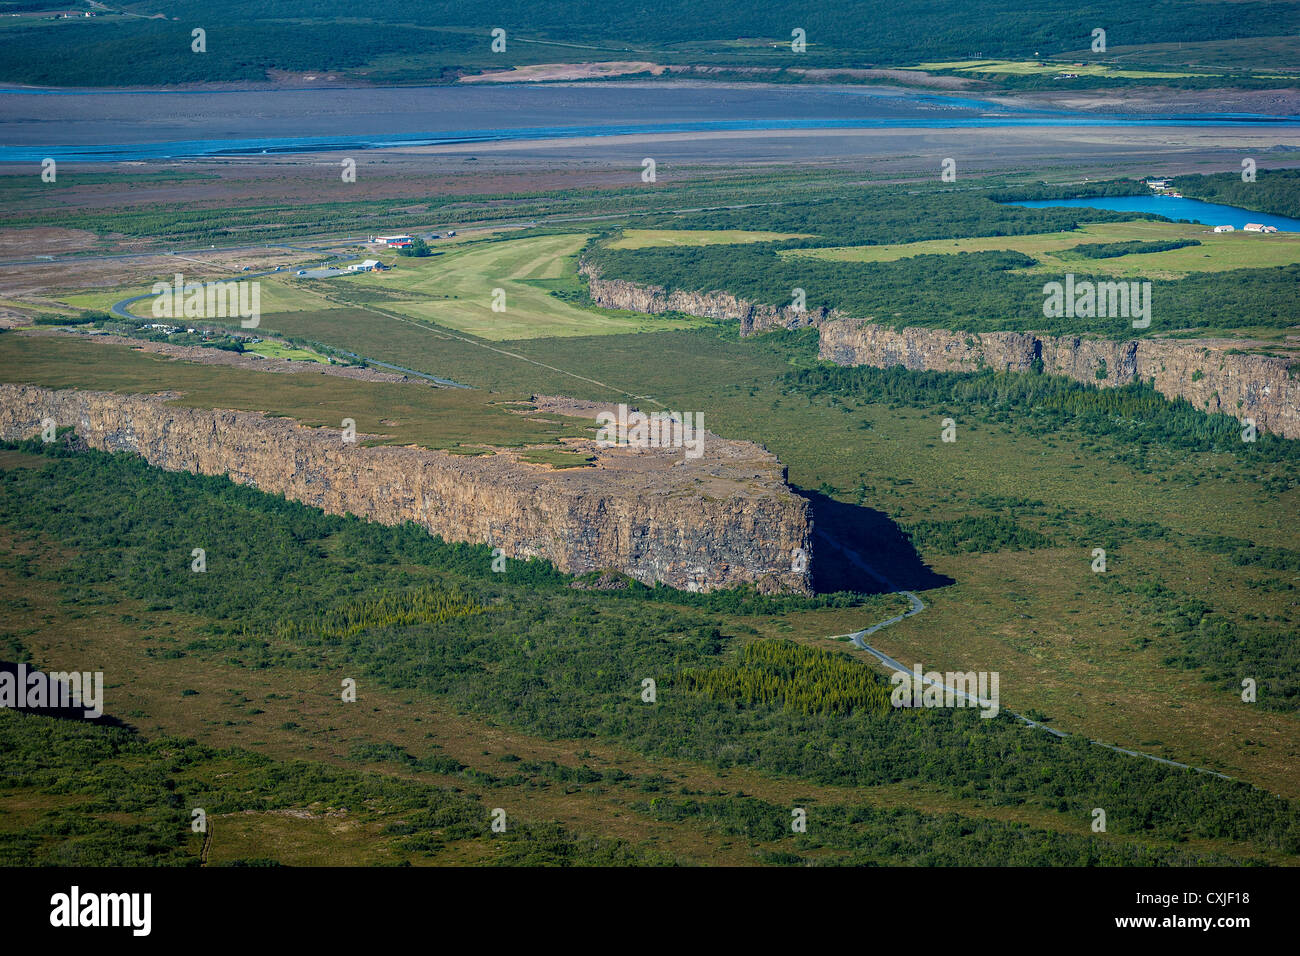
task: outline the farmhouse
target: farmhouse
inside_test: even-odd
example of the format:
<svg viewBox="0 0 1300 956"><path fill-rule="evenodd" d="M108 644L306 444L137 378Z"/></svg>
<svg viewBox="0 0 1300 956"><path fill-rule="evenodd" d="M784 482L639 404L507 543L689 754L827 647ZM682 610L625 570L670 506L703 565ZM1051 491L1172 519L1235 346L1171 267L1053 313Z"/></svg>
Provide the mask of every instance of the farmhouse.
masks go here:
<svg viewBox="0 0 1300 956"><path fill-rule="evenodd" d="M1253 232L1261 232L1265 231L1265 226L1258 223L1247 223L1244 227L1244 231Z"/></svg>
<svg viewBox="0 0 1300 956"><path fill-rule="evenodd" d="M358 272L381 271L386 268L380 260L364 260L363 262L350 265L347 268L349 272Z"/></svg>
<svg viewBox="0 0 1300 956"><path fill-rule="evenodd" d="M1218 233L1226 233L1235 231L1235 227L1231 225L1218 225L1213 228L1213 232Z"/></svg>

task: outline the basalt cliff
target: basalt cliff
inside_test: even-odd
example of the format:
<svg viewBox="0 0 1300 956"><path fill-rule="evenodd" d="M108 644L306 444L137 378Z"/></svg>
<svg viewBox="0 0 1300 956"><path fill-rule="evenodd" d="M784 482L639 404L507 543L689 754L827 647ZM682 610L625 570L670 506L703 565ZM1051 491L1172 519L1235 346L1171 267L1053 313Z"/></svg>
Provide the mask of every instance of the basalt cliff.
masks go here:
<svg viewBox="0 0 1300 956"><path fill-rule="evenodd" d="M1032 333L971 333L921 327L891 328L833 310L801 311L749 302L722 292L697 293L667 290L603 277L589 262L582 266L593 301L604 307L655 313L677 311L697 316L740 321L742 336L772 328L818 327L821 357L841 365L902 366L915 370L974 371L983 368L1017 371L1041 370L1098 386L1113 387L1137 381L1149 382L1166 398L1183 398L1204 411L1252 420L1259 429L1291 438L1300 438L1300 375L1300 367L1283 358L1236 351L1242 342L1148 338L1122 341L1076 336L1051 336Z"/></svg>
<svg viewBox="0 0 1300 956"><path fill-rule="evenodd" d="M514 450L469 457L418 447L397 447L344 442L338 430L311 427L251 412L194 408L175 403L175 394L137 395L0 384L0 438L17 441L41 433L43 419L71 428L93 449L135 453L162 469L221 476L337 514L353 513L388 525L413 521L446 540L493 545L510 558L544 557L569 574L615 569L647 583L661 582L689 590L709 590L749 583L766 592L810 590L811 517L808 503L790 491L780 462L762 447L703 433L703 454L691 459L679 448L604 447L593 439L570 440L571 447L594 458L594 466L557 470L523 461ZM538 409L593 419L603 406L557 399L536 399Z"/></svg>

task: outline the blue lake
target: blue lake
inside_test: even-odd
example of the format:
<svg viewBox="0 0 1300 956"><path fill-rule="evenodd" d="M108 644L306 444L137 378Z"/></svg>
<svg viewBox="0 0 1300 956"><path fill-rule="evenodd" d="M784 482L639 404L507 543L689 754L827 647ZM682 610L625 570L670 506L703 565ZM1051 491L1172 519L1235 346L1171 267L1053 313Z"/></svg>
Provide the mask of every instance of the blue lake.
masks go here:
<svg viewBox="0 0 1300 956"><path fill-rule="evenodd" d="M1031 208L1060 207L1082 207L1124 212L1153 213L1177 220L1185 220L1210 225L1231 225L1240 230L1249 222L1275 226L1279 231L1300 232L1300 220L1282 216L1250 211L1231 206L1184 198L1154 195L1134 196L1081 198L1062 200L1040 200L1015 202L1009 204Z"/></svg>

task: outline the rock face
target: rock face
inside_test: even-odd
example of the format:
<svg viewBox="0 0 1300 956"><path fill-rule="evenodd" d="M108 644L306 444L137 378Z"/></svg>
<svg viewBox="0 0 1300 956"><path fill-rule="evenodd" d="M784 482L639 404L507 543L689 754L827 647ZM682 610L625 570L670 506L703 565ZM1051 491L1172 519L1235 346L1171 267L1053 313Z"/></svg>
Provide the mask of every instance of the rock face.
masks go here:
<svg viewBox="0 0 1300 956"><path fill-rule="evenodd" d="M797 311L790 306L777 307L749 302L724 292L695 293L664 289L658 286L645 286L621 280L603 278L593 264L583 261L579 271L587 280L591 299L600 307L656 314L675 311L707 318L740 321L742 335L777 327L798 328L818 324L832 316L827 310Z"/></svg>
<svg viewBox="0 0 1300 956"><path fill-rule="evenodd" d="M678 449L599 447L595 441L574 440L571 447L597 459L594 467L554 470L522 461L514 451L471 457L426 449L343 443L341 433L247 412L198 409L168 403L174 395L133 395L0 384L0 438L16 441L40 433L43 418L71 427L92 449L133 452L159 468L229 478L336 514L353 513L388 525L414 521L445 540L489 544L513 558L542 557L569 573L616 569L647 583L661 582L685 589L704 591L751 582L764 591L809 592L811 523L809 505L785 486L783 468L774 456L752 443L728 441L705 432L704 454L691 460ZM564 413L594 416L601 406L569 407Z"/></svg>
<svg viewBox="0 0 1300 956"><path fill-rule="evenodd" d="M796 312L788 308L754 304L725 293L687 293L603 278L591 265L583 264L594 301L605 307L656 313L671 310L707 317L740 320L742 336L775 327L795 328L810 325L819 327L821 357L841 365L902 366L915 370L973 371L983 367L1028 372L1041 360L1043 371L1106 388L1144 380L1168 398L1183 398L1204 411L1253 420L1258 428L1290 438L1300 438L1300 381L1287 359L1253 354L1229 354L1241 342L1144 339L1126 341L1013 332L971 333L919 327L896 329L854 318L836 310Z"/></svg>
<svg viewBox="0 0 1300 956"><path fill-rule="evenodd" d="M1253 354L1230 354L1231 347L1241 343L1152 339L1121 341L1014 333L961 333L921 328L892 329L858 320L836 319L820 326L820 357L845 365L902 366L913 369L947 371L972 371L986 366L1001 370L1028 371L1041 359L1043 371L1108 388L1137 381L1150 382L1159 393L1171 398L1183 398L1202 411L1253 420L1258 428L1290 438L1300 438L1300 379L1290 378L1287 359Z"/></svg>

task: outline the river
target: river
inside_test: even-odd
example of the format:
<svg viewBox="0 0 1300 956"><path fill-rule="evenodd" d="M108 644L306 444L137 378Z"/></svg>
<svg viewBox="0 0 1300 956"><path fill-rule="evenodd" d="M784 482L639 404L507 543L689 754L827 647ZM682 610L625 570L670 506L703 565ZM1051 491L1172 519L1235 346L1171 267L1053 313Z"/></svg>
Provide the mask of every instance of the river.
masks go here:
<svg viewBox="0 0 1300 956"><path fill-rule="evenodd" d="M1099 115L882 86L731 84L679 81L352 89L290 89L263 91L130 91L0 90L0 162L81 161L110 162L371 149L432 145L757 130L939 129L1054 126L1278 128L1293 136L1300 127L1300 117L1255 115Z"/></svg>
<svg viewBox="0 0 1300 956"><path fill-rule="evenodd" d="M1158 214L1176 220L1186 220L1207 225L1231 225L1240 231L1248 222L1275 226L1279 231L1300 232L1300 220L1283 216L1251 211L1232 206L1205 202L1199 200L1161 195L1132 196L1023 201L1010 204L1032 208L1057 207L1083 207L1115 211Z"/></svg>

